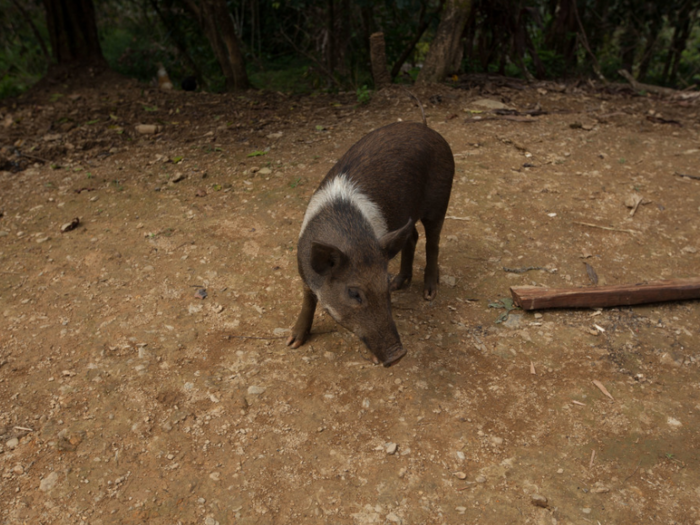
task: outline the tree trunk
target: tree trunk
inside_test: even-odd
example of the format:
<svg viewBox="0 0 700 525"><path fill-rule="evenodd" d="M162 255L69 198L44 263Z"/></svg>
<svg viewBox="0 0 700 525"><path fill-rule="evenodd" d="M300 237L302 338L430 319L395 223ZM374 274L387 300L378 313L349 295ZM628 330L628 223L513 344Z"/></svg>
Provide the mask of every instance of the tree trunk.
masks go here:
<svg viewBox="0 0 700 525"><path fill-rule="evenodd" d="M638 41L639 37L638 32L630 17L628 20L627 25L621 37L620 41L621 61L622 69L629 71L630 73L633 71L634 59L636 55Z"/></svg>
<svg viewBox="0 0 700 525"><path fill-rule="evenodd" d="M18 10L30 27L37 41L38 41L44 55L47 63L51 63L51 55L45 43L44 39L41 35L33 21L31 17L18 1L19 0L11 0L16 9Z"/></svg>
<svg viewBox="0 0 700 525"><path fill-rule="evenodd" d="M327 37L326 58L327 68L331 74L334 72L336 63L335 62L335 33L334 35L335 15L334 0L328 0L327 27Z"/></svg>
<svg viewBox="0 0 700 525"><path fill-rule="evenodd" d="M167 30L169 35L177 48L179 53L187 64L190 74L194 74L199 86L206 86L199 66L194 61L188 52L186 44L186 40L179 27L176 18L168 8L164 12L158 4L157 0L150 0L153 7Z"/></svg>
<svg viewBox="0 0 700 525"><path fill-rule="evenodd" d="M372 73L375 85L375 89L380 89L390 84L392 80L387 69L384 34L380 32L370 35L370 58Z"/></svg>
<svg viewBox="0 0 700 525"><path fill-rule="evenodd" d="M229 89L237 90L248 89L250 85L247 75L244 59L240 49L240 44L236 34L233 22L224 0L209 0L212 5L212 10L216 18L219 32L227 50L227 54L233 75L232 81Z"/></svg>
<svg viewBox="0 0 700 525"><path fill-rule="evenodd" d="M546 38L546 47L553 50L563 56L566 63L570 67L576 66L576 39L575 35L578 29L575 0L561 0L557 11L555 20Z"/></svg>
<svg viewBox="0 0 700 525"><path fill-rule="evenodd" d="M47 25L54 58L58 64L65 64L77 62L101 64L105 62L102 54L97 31L94 6L92 0L42 0L46 10Z"/></svg>
<svg viewBox="0 0 700 525"><path fill-rule="evenodd" d="M440 22L434 39L430 46L424 65L417 79L418 83L441 82L452 67L454 67L457 57L461 57L461 36L472 7L472 0L447 0L444 6Z"/></svg>
<svg viewBox="0 0 700 525"><path fill-rule="evenodd" d="M419 42L423 34L429 26L432 20L434 15L426 16L426 3L422 2L419 18L418 28L413 38L405 48L392 67L390 75L392 79L397 77L399 75L401 68L410 55L414 52L416 44ZM441 10L444 0L443 0L440 7Z"/></svg>
<svg viewBox="0 0 700 525"><path fill-rule="evenodd" d="M674 32L669 47L662 75L662 82L667 83L675 77L674 68L677 73L677 66L679 62L682 51L685 48L689 25L690 12L692 4L692 0L686 0L683 5L674 22Z"/></svg>
<svg viewBox="0 0 700 525"><path fill-rule="evenodd" d="M637 78L640 82L644 82L653 56L653 52L663 21L663 19L659 12L659 16L653 17L650 25L649 32L647 36L647 41L640 64Z"/></svg>
<svg viewBox="0 0 700 525"><path fill-rule="evenodd" d="M211 46L226 80L226 89L230 91L246 89L250 87L245 68L245 64L240 49L240 45L234 30L234 26L224 0L203 0L198 4L193 0L184 0L185 6L195 15Z"/></svg>

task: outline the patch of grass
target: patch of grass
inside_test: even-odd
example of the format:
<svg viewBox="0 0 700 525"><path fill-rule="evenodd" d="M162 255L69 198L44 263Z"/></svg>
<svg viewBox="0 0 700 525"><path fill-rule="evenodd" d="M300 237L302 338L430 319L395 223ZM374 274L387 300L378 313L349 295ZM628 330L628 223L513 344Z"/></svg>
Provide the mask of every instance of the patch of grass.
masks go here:
<svg viewBox="0 0 700 525"><path fill-rule="evenodd" d="M249 67L248 72L249 80L254 87L271 91L291 92L295 94L308 94L326 87L327 79L316 73L310 61L297 57L281 57L271 61L265 62L256 67Z"/></svg>

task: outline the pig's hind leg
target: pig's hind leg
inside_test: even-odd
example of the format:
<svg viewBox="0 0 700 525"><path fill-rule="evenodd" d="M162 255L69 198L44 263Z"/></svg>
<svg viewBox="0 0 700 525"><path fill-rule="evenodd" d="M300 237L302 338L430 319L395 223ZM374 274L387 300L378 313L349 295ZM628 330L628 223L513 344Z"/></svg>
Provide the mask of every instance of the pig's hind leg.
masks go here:
<svg viewBox="0 0 700 525"><path fill-rule="evenodd" d="M439 279L439 275L438 260L440 235L443 223L442 219L437 221L422 219L423 224L425 228L426 240L426 265L424 279L424 299L429 300L433 300L437 294Z"/></svg>
<svg viewBox="0 0 700 525"><path fill-rule="evenodd" d="M293 348L298 348L304 343L307 338L311 328L317 303L317 298L310 289L305 284L302 308L297 320L292 330L292 333L285 343Z"/></svg>
<svg viewBox="0 0 700 525"><path fill-rule="evenodd" d="M391 286L391 291L399 290L410 285L412 278L414 255L417 242L419 235L415 225L411 234L401 251L401 261L400 272L392 279Z"/></svg>

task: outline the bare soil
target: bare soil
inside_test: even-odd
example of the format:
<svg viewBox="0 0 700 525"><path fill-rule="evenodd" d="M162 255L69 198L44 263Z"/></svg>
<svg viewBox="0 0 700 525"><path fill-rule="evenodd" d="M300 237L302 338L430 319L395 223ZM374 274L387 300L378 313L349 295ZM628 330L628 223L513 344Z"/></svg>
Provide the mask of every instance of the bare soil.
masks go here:
<svg viewBox="0 0 700 525"><path fill-rule="evenodd" d="M321 178L348 147L372 129L398 120L421 120L417 104L401 90L380 91L368 106L358 105L353 94L300 97L258 92L224 95L160 91L102 71L65 83L45 83L0 110L0 374L0 523L77 524L387 523L700 524L700 304L696 301L597 310L515 311L498 323L505 310L490 307L516 285L591 286L587 262L604 285L696 276L700 273L700 181L675 174L700 175L700 108L693 102L547 83L528 86L488 84L417 88L430 124L449 141L458 169L441 245L441 289L433 303L422 300L423 245L418 244L414 284L393 296L395 319L408 356L390 370L374 365L360 341L319 311L309 343L294 351L283 345L302 302L294 248L306 204ZM484 98L523 112L539 104L546 113L526 121L490 112ZM633 216L625 203L635 194L643 199ZM137 124L158 125L156 134L137 133ZM62 234L61 227L76 217L81 225ZM503 269L542 267L517 274Z"/></svg>

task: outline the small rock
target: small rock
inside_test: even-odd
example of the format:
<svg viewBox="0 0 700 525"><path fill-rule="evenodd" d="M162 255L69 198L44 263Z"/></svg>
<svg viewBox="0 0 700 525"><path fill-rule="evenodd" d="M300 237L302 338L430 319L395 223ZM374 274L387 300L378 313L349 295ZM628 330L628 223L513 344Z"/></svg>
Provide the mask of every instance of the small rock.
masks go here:
<svg viewBox="0 0 700 525"><path fill-rule="evenodd" d="M64 233L74 230L80 223L80 218L76 217L71 221L62 225L60 229L61 232Z"/></svg>
<svg viewBox="0 0 700 525"><path fill-rule="evenodd" d="M456 279L454 276L446 275L441 275L440 278L440 283L447 286L451 287L455 287L456 283Z"/></svg>
<svg viewBox="0 0 700 525"><path fill-rule="evenodd" d="M18 446L19 442L18 438L15 438L17 437L9 439L6 443L6 447L11 450L13 450Z"/></svg>
<svg viewBox="0 0 700 525"><path fill-rule="evenodd" d="M457 506L459 507L455 507L455 509L459 514L463 514L466 512L467 508L462 506Z"/></svg>
<svg viewBox="0 0 700 525"><path fill-rule="evenodd" d="M407 470L405 467L400 469L398 474L399 478L404 478L407 472Z"/></svg>
<svg viewBox="0 0 700 525"><path fill-rule="evenodd" d="M584 514L590 514L592 511L592 509L590 508L583 508L582 511Z"/></svg>
<svg viewBox="0 0 700 525"><path fill-rule="evenodd" d="M518 328L522 324L523 318L523 314L515 314L511 313L503 323L503 326L510 328Z"/></svg>
<svg viewBox="0 0 700 525"><path fill-rule="evenodd" d="M266 388L261 386L251 385L248 389L247 391L249 395L258 395L263 394L266 390Z"/></svg>
<svg viewBox="0 0 700 525"><path fill-rule="evenodd" d="M537 494L532 494L531 497L531 503L536 506L543 508L547 508L548 506L548 502L547 498L541 495Z"/></svg>
<svg viewBox="0 0 700 525"><path fill-rule="evenodd" d="M463 472L456 472L455 471L454 476L461 480L465 480L467 478L467 474Z"/></svg>
<svg viewBox="0 0 700 525"><path fill-rule="evenodd" d="M0 237L4 237L9 235L9 232L5 231L0 231Z"/></svg>
<svg viewBox="0 0 700 525"><path fill-rule="evenodd" d="M139 124L135 128L138 133L143 134L155 134L162 130L162 126L155 125Z"/></svg>
<svg viewBox="0 0 700 525"><path fill-rule="evenodd" d="M402 521L400 517L394 513L393 512L386 515L386 520L391 522L400 524Z"/></svg>
<svg viewBox="0 0 700 525"><path fill-rule="evenodd" d="M286 334L290 332L290 329L286 328L276 328L273 330L273 334L278 337L284 336Z"/></svg>
<svg viewBox="0 0 700 525"><path fill-rule="evenodd" d="M56 485L58 481L58 475L56 472L52 472L47 476L41 480L39 488L43 492L48 492L52 490Z"/></svg>
<svg viewBox="0 0 700 525"><path fill-rule="evenodd" d="M36 239L36 242L39 243L43 243L51 239L47 236L43 236Z"/></svg>
<svg viewBox="0 0 700 525"><path fill-rule="evenodd" d="M273 172L272 171L270 168L264 167L265 168L261 168L258 172L259 175L264 175L262 176L269 175Z"/></svg>
<svg viewBox="0 0 700 525"><path fill-rule="evenodd" d="M182 181L187 177L181 172L177 172L174 177L169 181L175 183Z"/></svg>
<svg viewBox="0 0 700 525"><path fill-rule="evenodd" d="M220 472L213 472L209 475L210 479L211 479L215 481L219 481L221 476Z"/></svg>
<svg viewBox="0 0 700 525"><path fill-rule="evenodd" d="M394 455L397 451L399 446L395 443L388 443L385 448L387 454L390 455Z"/></svg>
<svg viewBox="0 0 700 525"><path fill-rule="evenodd" d="M213 518L211 517L207 517L205 520L205 525L219 525L219 522Z"/></svg>
<svg viewBox="0 0 700 525"><path fill-rule="evenodd" d="M472 102L471 101L471 105L483 107L489 109L511 109L507 105L497 100L489 99L483 98L485 99L479 99Z"/></svg>
<svg viewBox="0 0 700 525"><path fill-rule="evenodd" d="M485 483L487 479L482 475L478 476L477 476L475 480L478 483Z"/></svg>
<svg viewBox="0 0 700 525"><path fill-rule="evenodd" d="M667 419L668 426L669 425L677 428L682 426L682 423L678 420L674 418L669 416Z"/></svg>

